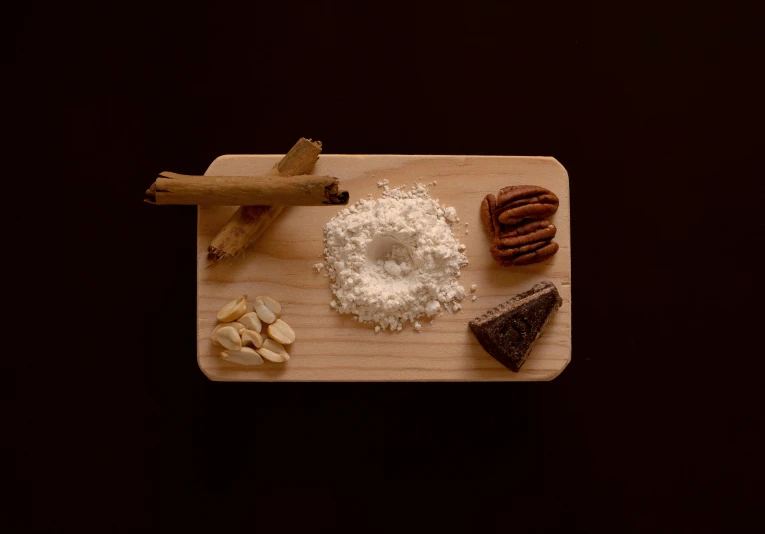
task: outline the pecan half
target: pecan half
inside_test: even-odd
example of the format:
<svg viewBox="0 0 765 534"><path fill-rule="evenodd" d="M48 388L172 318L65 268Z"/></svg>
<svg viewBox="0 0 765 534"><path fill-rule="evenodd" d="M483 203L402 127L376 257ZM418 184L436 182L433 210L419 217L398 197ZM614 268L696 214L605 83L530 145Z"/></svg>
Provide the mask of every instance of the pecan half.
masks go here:
<svg viewBox="0 0 765 534"><path fill-rule="evenodd" d="M496 208L494 212L499 223L513 225L521 223L525 218L544 219L552 215L558 210L559 200L555 194L545 188L538 186L522 185L520 186L511 186L501 189L496 200Z"/></svg>
<svg viewBox="0 0 765 534"><path fill-rule="evenodd" d="M541 241L512 247L507 247L503 246L496 241L491 246L490 251L493 257L498 260L503 259L507 259L536 250L550 243L550 239Z"/></svg>
<svg viewBox="0 0 765 534"><path fill-rule="evenodd" d="M545 241L533 244L530 246L519 247L512 249L501 250L501 254L496 255L492 252L494 259L498 261L501 266L526 265L541 262L555 254L559 248L558 244L550 241Z"/></svg>
<svg viewBox="0 0 765 534"><path fill-rule="evenodd" d="M546 245L529 253L523 254L516 257L512 260L513 265L526 265L540 262L554 255L559 250L559 246L556 242L551 242Z"/></svg>
<svg viewBox="0 0 765 534"><path fill-rule="evenodd" d="M555 226L551 224L549 220L529 220L517 226L511 227L496 236L496 241L503 246L508 247L513 247L544 240L552 239L555 235L557 230Z"/></svg>
<svg viewBox="0 0 765 534"><path fill-rule="evenodd" d="M496 199L493 194L488 194L484 199L481 206L481 219L485 228L492 236L496 235L496 229L494 223L494 213L496 206Z"/></svg>

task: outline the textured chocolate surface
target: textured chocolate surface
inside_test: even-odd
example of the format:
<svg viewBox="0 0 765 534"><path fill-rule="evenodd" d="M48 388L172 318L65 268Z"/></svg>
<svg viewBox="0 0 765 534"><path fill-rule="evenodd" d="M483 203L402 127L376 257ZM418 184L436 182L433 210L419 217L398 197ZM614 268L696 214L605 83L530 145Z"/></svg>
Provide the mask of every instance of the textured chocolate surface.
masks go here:
<svg viewBox="0 0 765 534"><path fill-rule="evenodd" d="M475 337L486 351L501 363L510 369L517 372L523 364L544 327L563 303L555 285L546 281L535 285L529 290L515 296L470 322L469 326Z"/></svg>

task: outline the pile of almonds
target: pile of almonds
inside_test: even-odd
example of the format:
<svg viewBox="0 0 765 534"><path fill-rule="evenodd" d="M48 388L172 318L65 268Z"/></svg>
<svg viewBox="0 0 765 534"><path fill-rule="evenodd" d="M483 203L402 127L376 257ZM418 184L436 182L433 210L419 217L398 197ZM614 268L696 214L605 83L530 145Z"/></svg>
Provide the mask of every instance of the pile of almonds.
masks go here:
<svg viewBox="0 0 765 534"><path fill-rule="evenodd" d="M541 262L558 252L558 244L552 241L556 233L556 227L548 220L558 209L559 199L553 192L543 187L530 185L519 185L502 188L496 198L490 194L484 198L481 208L482 223L493 238L490 249L493 258L503 266L523 265Z"/></svg>
<svg viewBox="0 0 765 534"><path fill-rule="evenodd" d="M254 311L247 312L247 295L242 295L223 306L217 313L218 322L211 335L212 344L228 349L220 353L221 359L234 363L250 366L262 364L264 359L274 362L286 362L290 358L284 346L292 344L295 340L295 334L291 327L279 317L281 313L281 305L271 297L259 296L254 300Z"/></svg>

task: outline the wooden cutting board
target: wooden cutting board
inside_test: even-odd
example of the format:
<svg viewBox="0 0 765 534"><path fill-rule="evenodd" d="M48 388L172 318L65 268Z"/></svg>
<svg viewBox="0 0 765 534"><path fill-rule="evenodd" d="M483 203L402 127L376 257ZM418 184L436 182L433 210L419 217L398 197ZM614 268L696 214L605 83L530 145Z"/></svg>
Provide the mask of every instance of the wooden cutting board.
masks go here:
<svg viewBox="0 0 765 534"><path fill-rule="evenodd" d="M459 279L469 294L470 285L477 284L476 299L464 298L462 311L437 317L433 326L426 320L418 334L409 322L401 332L374 332L374 325L358 323L350 316L341 316L328 306L332 298L329 279L312 269L320 261L323 249L323 225L343 207L291 207L284 210L255 246L233 262L208 268L206 247L234 211L233 207L199 207L197 274L198 363L205 376L216 381L539 381L555 379L571 360L571 261L569 187L567 171L553 158L529 157L384 155L321 155L313 174L337 176L351 195L351 203L372 194L376 199L382 193L376 182L387 178L391 187L436 181L429 191L445 206L455 206L460 222L454 230L460 242L465 243L469 262ZM488 252L490 239L480 223L480 204L486 193L496 194L505 185L536 184L550 189L560 197L560 208L551 220L557 228L558 253L543 263L519 267L498 267ZM212 345L210 338L218 308L240 294L272 296L283 305L282 317L294 328L298 339L290 349L291 359L285 364L268 363L250 368L222 361L218 356L221 349ZM468 321L542 280L554 281L564 302L535 346L518 374L505 368L484 351L468 329ZM282 156L278 155L223 155L208 167L207 175L265 175Z"/></svg>

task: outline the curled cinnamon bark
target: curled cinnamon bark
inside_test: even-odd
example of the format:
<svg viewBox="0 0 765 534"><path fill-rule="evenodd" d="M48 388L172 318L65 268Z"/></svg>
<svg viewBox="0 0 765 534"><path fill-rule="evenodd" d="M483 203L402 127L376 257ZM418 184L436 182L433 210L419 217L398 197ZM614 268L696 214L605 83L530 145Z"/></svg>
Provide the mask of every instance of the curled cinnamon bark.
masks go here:
<svg viewBox="0 0 765 534"><path fill-rule="evenodd" d="M248 205L256 203L264 205L279 205L314 206L347 204L349 196L347 191L340 191L338 178L328 176L303 175L294 177L258 176L190 176L166 172L160 175L146 193L145 201L152 204L163 205Z"/></svg>
<svg viewBox="0 0 765 534"><path fill-rule="evenodd" d="M283 206L279 205L269 206L258 205L240 207L213 239L208 249L208 260L214 263L234 257L256 241L283 210ZM310 173L322 150L321 141L314 142L309 139L301 138L284 157L274 167L268 174L275 176L292 176Z"/></svg>

